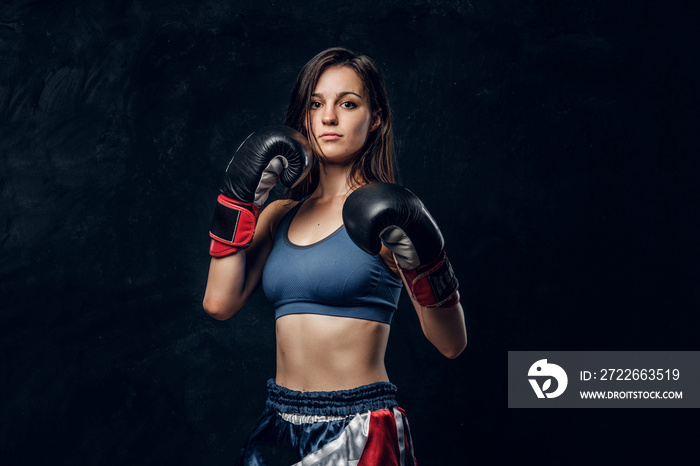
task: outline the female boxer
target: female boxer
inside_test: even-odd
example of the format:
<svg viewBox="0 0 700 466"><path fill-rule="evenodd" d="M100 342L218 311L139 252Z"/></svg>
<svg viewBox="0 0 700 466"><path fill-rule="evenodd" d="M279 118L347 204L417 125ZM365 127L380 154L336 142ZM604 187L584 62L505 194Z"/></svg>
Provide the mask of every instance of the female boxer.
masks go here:
<svg viewBox="0 0 700 466"><path fill-rule="evenodd" d="M426 337L449 359L460 355L466 344L466 330L455 277L443 249L443 239L432 217L414 195L393 183L391 114L383 82L372 60L337 47L320 53L303 67L292 93L285 127L269 127L250 135L239 148L228 165L211 226L211 262L204 302L205 311L220 320L231 318L245 303L260 283L276 310L277 377L269 381L267 406L242 451L238 464L301 464L415 465L407 419L395 400L396 387L390 383L383 361L392 317L397 305L402 284L406 285ZM290 189L290 199L276 201L261 209L278 177Z"/></svg>

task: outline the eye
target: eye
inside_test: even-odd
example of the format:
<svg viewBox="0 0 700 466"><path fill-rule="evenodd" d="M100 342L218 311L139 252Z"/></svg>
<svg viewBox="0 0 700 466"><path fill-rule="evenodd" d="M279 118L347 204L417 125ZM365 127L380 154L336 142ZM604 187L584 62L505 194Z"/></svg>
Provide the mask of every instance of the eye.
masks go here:
<svg viewBox="0 0 700 466"><path fill-rule="evenodd" d="M313 110L313 109L317 109L320 108L321 104L321 103L317 101L314 101L310 102L309 108Z"/></svg>
<svg viewBox="0 0 700 466"><path fill-rule="evenodd" d="M353 109L357 107L357 104L353 102L349 101L347 101L342 103L341 102L341 107L348 109Z"/></svg>

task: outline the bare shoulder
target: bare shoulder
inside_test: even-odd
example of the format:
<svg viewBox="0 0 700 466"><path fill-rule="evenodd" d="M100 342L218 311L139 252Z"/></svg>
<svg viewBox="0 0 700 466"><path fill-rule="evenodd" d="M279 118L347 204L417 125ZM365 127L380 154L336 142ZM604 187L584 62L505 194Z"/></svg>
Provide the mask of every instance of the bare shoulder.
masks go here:
<svg viewBox="0 0 700 466"><path fill-rule="evenodd" d="M297 201L286 199L281 199L272 202L264 208L264 209L261 213L258 221L273 236L282 218L299 203Z"/></svg>

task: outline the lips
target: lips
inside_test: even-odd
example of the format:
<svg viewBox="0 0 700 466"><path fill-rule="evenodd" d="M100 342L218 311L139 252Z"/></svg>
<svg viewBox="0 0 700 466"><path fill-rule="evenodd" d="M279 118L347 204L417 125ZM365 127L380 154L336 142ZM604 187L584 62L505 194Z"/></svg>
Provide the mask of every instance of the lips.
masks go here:
<svg viewBox="0 0 700 466"><path fill-rule="evenodd" d="M319 139L326 141L330 141L340 139L341 135L331 132L326 132L321 135Z"/></svg>

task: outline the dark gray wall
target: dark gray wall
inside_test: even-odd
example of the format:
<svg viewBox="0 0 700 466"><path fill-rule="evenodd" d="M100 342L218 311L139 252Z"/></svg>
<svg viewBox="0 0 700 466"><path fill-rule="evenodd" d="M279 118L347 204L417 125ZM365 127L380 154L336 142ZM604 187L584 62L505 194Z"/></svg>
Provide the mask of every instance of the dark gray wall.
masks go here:
<svg viewBox="0 0 700 466"><path fill-rule="evenodd" d="M473 1L305 2L302 6L280 1L48 1L0 3L0 463L5 464L230 464L264 404L264 381L274 374L273 311L260 292L236 318L221 324L200 310L208 264L208 228L222 171L239 141L257 127L282 123L292 84L302 63L327 46L342 45L374 57L384 72L393 106L402 183L421 197L443 229L449 254L460 280L470 339L468 350L454 362L442 358L421 335L418 322L404 295L392 331L386 364L411 422L421 465L470 464L528 459L547 464L623 461L639 439L675 445L661 457L669 462L687 440L678 424L691 416L689 411L507 411L506 362L507 350L698 350L698 79L698 33L689 2L589 1Z"/></svg>

